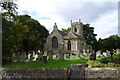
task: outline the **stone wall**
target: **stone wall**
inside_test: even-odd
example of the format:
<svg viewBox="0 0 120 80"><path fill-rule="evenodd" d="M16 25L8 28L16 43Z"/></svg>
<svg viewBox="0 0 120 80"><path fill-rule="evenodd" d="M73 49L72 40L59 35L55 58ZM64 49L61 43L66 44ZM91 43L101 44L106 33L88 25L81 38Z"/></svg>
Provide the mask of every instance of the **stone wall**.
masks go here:
<svg viewBox="0 0 120 80"><path fill-rule="evenodd" d="M28 68L24 69L20 68L12 69L14 68L0 68L0 76L2 76L3 80L6 78L9 79L23 79L21 80L26 79L31 80L31 79L33 80L36 79L34 80L39 79L37 80L42 79L49 79L47 78L52 79L61 79L68 80L75 79L90 80L90 79L93 80L99 80L103 79L108 80L120 80L120 67L111 67L95 68L90 68L85 66L87 65L76 64L74 64L69 67L71 68L61 68L63 69L55 68Z"/></svg>
<svg viewBox="0 0 120 80"><path fill-rule="evenodd" d="M46 78L44 79L49 78L62 78L67 79L68 75L67 74L68 70L67 72L67 68L62 69L54 68L25 68L27 69L22 68L24 69L20 68L13 69L11 68L12 69L8 68L3 68L0 73L2 73L2 75L3 79L7 78L8 79L19 79L17 78L25 79L29 79L29 78L33 79L33 80L38 78L41 79Z"/></svg>
<svg viewBox="0 0 120 80"><path fill-rule="evenodd" d="M92 78L100 78L109 79L110 78L118 80L116 79L119 78L120 80L120 67L103 67L101 68L86 68L85 71L85 78L89 78L87 79Z"/></svg>

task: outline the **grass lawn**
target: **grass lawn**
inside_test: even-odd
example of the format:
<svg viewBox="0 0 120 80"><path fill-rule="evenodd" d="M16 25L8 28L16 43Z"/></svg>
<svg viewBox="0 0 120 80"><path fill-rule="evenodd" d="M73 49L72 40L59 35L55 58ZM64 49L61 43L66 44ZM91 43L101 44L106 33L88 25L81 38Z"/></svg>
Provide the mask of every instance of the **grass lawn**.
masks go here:
<svg viewBox="0 0 120 80"><path fill-rule="evenodd" d="M42 63L42 61L37 62L25 63L21 63L23 62L16 63L12 62L2 66L4 68L67 68L71 65L69 64L83 64L87 63L88 59L88 58L83 59L79 59L76 55L75 57L71 57L71 59L70 60L66 60L62 61L56 59L49 61L46 63Z"/></svg>

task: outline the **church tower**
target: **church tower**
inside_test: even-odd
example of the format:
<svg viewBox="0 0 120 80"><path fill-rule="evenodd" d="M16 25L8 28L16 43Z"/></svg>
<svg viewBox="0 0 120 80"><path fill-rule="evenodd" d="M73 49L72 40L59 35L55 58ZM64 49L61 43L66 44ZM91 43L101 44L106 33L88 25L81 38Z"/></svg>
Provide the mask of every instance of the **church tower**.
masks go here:
<svg viewBox="0 0 120 80"><path fill-rule="evenodd" d="M76 34L81 36L82 38L83 36L83 26L81 22L80 23L80 19L79 22L72 22L72 19L71 21L71 31Z"/></svg>

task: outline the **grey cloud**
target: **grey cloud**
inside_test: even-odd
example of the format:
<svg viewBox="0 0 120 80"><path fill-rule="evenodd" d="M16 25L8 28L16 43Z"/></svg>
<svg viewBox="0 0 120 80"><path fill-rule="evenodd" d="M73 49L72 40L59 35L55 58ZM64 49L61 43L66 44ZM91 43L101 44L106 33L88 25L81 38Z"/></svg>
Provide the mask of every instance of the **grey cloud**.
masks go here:
<svg viewBox="0 0 120 80"><path fill-rule="evenodd" d="M57 3L55 6L57 7L55 8L56 10L55 14L59 15L64 21L70 21L71 19L74 20L78 20L80 18L84 21L88 22L92 22L99 18L99 16L100 16L106 13L110 13L115 10L117 9L117 4L114 2L83 2L85 3L81 2L77 3L73 2L70 2L66 3L60 3L62 4Z"/></svg>

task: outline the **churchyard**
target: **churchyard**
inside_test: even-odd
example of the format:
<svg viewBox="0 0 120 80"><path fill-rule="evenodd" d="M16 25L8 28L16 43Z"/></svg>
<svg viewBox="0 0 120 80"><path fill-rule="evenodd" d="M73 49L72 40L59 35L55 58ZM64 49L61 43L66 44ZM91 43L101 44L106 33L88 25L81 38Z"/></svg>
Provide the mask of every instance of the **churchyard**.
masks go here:
<svg viewBox="0 0 120 80"><path fill-rule="evenodd" d="M109 65L108 60L111 56L110 52L108 51L102 53L101 51L97 51L96 53L96 57L94 55L90 55L89 57L85 57L83 58L73 55L66 54L63 58L65 60L58 60L60 59L59 56L60 55L55 55L43 56L43 54L42 53L38 55L39 54L35 54L33 51L33 54L29 54L28 56L24 55L26 54L24 53L20 55L19 53L16 55L12 55L14 56L12 60L12 62L8 63L4 65L3 64L3 68L67 68L72 64L89 64L90 66L97 67L101 67L103 66L104 68L104 63L107 63L108 63L109 68L110 67L119 67L120 65L118 61L117 65L113 64L110 63L110 65ZM117 60L118 58L119 60L120 55L119 54L119 49L117 49L115 55L117 54L118 56ZM90 57L92 57L97 58L95 60L91 58ZM107 68L107 65L105 64L106 66ZM98 63L101 62L103 63ZM50 59L51 58L53 59Z"/></svg>

